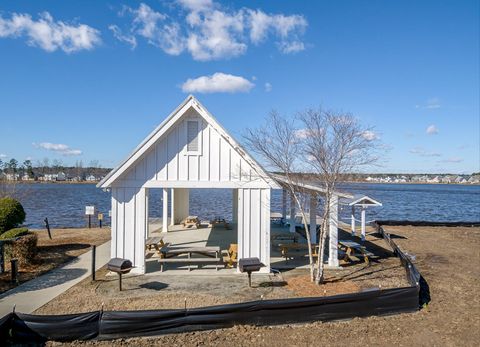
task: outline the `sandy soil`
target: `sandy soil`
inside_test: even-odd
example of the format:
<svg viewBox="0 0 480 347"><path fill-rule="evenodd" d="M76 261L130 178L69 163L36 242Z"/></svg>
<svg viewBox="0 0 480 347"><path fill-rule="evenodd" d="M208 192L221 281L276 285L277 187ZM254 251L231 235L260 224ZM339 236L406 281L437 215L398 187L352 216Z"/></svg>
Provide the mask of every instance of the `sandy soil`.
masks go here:
<svg viewBox="0 0 480 347"><path fill-rule="evenodd" d="M73 228L69 229L51 229L52 240L50 240L46 230L32 230L38 234L38 252L36 260L30 265L20 264L19 271L19 278L20 282L25 282L69 261L83 253L87 252L93 244L98 245L102 244L110 239L110 228ZM6 262L6 273L0 275L0 293L14 287L10 282L10 263Z"/></svg>
<svg viewBox="0 0 480 347"><path fill-rule="evenodd" d="M451 346L477 346L480 338L480 300L478 294L480 287L478 279L480 272L480 228L408 227L387 227L387 231L392 233L402 249L415 256L418 267L430 286L431 301L427 307L418 312L387 317L371 317L340 322L316 323L300 325L287 325L271 327L237 326L233 328L199 332L172 334L150 338L123 339L112 341L98 341L76 342L70 345L112 345L133 346L176 345L195 346L210 345L217 346L230 345L247 346L251 345L264 346L276 345L281 346L340 345L364 345L381 346L388 345L411 346L430 346L434 345ZM352 277L356 276L355 271L347 276L357 285L361 286L361 281L354 282ZM382 276L390 270L385 269L374 276ZM48 345L59 345L51 341ZM64 309L60 304L55 307ZM336 276L334 272L327 276ZM46 306L38 311L45 311Z"/></svg>
<svg viewBox="0 0 480 347"><path fill-rule="evenodd" d="M308 270L302 269L290 270L277 275L253 275L253 288L249 288L246 276L230 275L222 275L213 270L207 275L195 275L195 269L190 273L177 270L178 275L157 273L146 276L136 276L124 277L123 284L124 291L118 292L117 276L104 276L108 272L103 268L97 275L98 282L92 283L87 279L69 290L35 312L39 314L77 313L98 310L103 302L105 310L130 310L183 308L186 300L188 307L200 307L256 300L263 298L267 299L331 295L356 292L367 288L378 287L386 288L390 287L409 286L400 263L386 247L384 240L369 235L366 244L367 248L377 255L368 267L361 258L345 264L342 270L327 270L326 275L326 284L318 286L310 282ZM342 240L348 236L342 235ZM73 303L71 297L76 297Z"/></svg>

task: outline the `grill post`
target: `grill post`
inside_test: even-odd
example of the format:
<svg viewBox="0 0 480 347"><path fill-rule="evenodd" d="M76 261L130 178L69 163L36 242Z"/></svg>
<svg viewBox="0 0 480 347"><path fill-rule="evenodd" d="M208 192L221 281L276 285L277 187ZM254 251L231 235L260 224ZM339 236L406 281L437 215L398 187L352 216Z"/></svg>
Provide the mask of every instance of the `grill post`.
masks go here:
<svg viewBox="0 0 480 347"><path fill-rule="evenodd" d="M122 291L122 272L120 272L118 273L119 277L119 291Z"/></svg>
<svg viewBox="0 0 480 347"><path fill-rule="evenodd" d="M249 271L247 272L248 276L248 280L249 286L251 289L251 273L253 272Z"/></svg>

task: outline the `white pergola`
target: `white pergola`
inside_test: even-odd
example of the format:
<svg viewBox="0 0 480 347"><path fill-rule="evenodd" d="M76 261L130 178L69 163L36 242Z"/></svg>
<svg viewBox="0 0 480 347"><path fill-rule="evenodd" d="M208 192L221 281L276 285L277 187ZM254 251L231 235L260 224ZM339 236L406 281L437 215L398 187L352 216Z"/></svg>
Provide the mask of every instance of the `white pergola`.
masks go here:
<svg viewBox="0 0 480 347"><path fill-rule="evenodd" d="M356 232L355 228L356 226L355 212L357 206L361 208L361 240L364 241L366 234L366 209L369 207L382 206L382 203L368 196L364 195L355 195L349 200L347 200L348 205L351 206L351 230L353 236Z"/></svg>
<svg viewBox="0 0 480 347"><path fill-rule="evenodd" d="M338 212L339 198L346 199L352 199L353 195L341 192L335 191L331 198L329 212L329 252L328 265L331 267L339 267L338 252ZM317 185L301 182L293 182L293 186L302 194L309 194L309 228L310 238L312 243L317 243L317 215L316 213L320 196L325 195L325 190ZM296 222L296 206L294 198L290 197L290 209L289 220L290 232L295 232ZM282 219L287 220L287 198L289 194L287 189L283 188L282 195ZM271 176L281 185L292 184L292 182L289 183L285 176L273 174Z"/></svg>

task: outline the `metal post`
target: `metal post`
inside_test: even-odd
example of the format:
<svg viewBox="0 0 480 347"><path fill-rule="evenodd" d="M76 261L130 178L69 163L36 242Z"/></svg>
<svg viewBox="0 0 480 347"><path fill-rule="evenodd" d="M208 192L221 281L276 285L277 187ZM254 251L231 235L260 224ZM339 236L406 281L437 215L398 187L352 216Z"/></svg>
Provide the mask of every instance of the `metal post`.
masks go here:
<svg viewBox="0 0 480 347"><path fill-rule="evenodd" d="M11 259L11 282L14 284L18 284L18 260L16 259Z"/></svg>
<svg viewBox="0 0 480 347"><path fill-rule="evenodd" d="M99 227L102 228L102 221L100 218L99 223Z"/></svg>
<svg viewBox="0 0 480 347"><path fill-rule="evenodd" d="M248 273L248 278L249 286L251 289L251 271L246 272Z"/></svg>
<svg viewBox="0 0 480 347"><path fill-rule="evenodd" d="M5 271L5 265L4 260L5 262L4 251L4 242L2 241L0 241L0 274L3 274Z"/></svg>
<svg viewBox="0 0 480 347"><path fill-rule="evenodd" d="M91 265L92 281L95 281L96 279L95 275L96 263L96 245L92 245L92 258Z"/></svg>
<svg viewBox="0 0 480 347"><path fill-rule="evenodd" d="M122 291L122 274L121 272L117 273L119 274L119 291Z"/></svg>

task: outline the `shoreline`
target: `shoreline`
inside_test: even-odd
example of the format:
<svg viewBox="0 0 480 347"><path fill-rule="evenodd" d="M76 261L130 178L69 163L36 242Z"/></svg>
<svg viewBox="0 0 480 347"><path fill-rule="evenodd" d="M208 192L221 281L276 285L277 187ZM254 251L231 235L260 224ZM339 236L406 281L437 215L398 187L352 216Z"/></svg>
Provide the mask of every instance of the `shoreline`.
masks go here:
<svg viewBox="0 0 480 347"><path fill-rule="evenodd" d="M356 181L342 181L338 184L371 184L394 185L434 185L457 186L480 186L480 183L444 183L440 182L436 183L428 182L378 182ZM71 181L46 181L48 182L40 181L0 181L1 182L5 182L8 184L69 184L84 184L89 185L87 184L96 185L101 181L96 181L92 182L88 181L79 181L75 182Z"/></svg>

